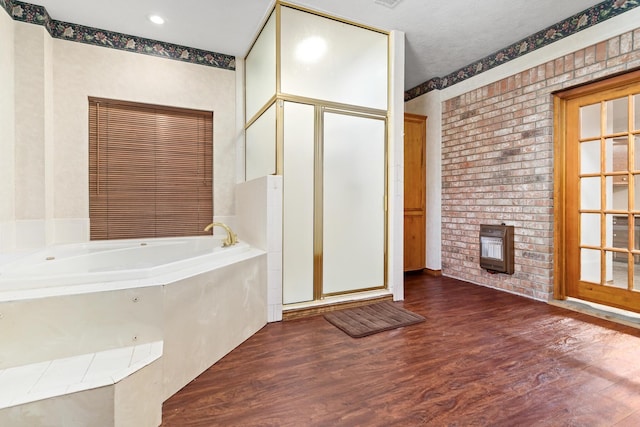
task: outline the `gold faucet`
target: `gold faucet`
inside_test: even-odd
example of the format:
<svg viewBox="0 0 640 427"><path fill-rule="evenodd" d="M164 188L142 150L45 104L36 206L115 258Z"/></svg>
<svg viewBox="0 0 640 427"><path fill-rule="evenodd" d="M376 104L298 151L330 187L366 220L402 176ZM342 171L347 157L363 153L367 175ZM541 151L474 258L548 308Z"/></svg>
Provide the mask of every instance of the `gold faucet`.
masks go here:
<svg viewBox="0 0 640 427"><path fill-rule="evenodd" d="M223 247L232 246L238 242L237 235L232 231L230 227L225 224L221 222L213 222L205 227L204 231L209 231L215 226L219 226L225 229L227 233L227 238L223 242Z"/></svg>

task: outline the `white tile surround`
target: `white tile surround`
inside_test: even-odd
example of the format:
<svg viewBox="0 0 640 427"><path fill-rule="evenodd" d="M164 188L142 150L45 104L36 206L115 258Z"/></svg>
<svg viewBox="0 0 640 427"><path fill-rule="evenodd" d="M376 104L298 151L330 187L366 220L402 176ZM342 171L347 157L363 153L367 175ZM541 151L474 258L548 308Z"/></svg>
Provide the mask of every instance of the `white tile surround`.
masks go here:
<svg viewBox="0 0 640 427"><path fill-rule="evenodd" d="M59 244L83 242L89 241L89 218L62 218L64 219L34 220L21 220L0 222L0 253L22 251L39 248L55 243Z"/></svg>
<svg viewBox="0 0 640 427"><path fill-rule="evenodd" d="M238 214L236 218L237 232L239 239L246 241L252 246L267 251L267 299L268 321L273 322L282 320L282 312L283 308L282 299L282 176L266 176L261 178L238 184L236 188L236 210Z"/></svg>

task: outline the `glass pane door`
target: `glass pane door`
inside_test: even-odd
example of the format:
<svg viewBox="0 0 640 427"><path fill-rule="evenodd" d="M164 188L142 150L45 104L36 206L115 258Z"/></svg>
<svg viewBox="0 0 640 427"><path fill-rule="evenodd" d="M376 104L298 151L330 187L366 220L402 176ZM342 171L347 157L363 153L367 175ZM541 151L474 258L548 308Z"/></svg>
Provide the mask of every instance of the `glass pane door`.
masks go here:
<svg viewBox="0 0 640 427"><path fill-rule="evenodd" d="M604 289L613 288L632 292L640 290L640 216L640 133L639 124L640 98L636 93L609 99L603 99L579 107L578 117L579 193L579 205L580 281L590 285L599 285Z"/></svg>

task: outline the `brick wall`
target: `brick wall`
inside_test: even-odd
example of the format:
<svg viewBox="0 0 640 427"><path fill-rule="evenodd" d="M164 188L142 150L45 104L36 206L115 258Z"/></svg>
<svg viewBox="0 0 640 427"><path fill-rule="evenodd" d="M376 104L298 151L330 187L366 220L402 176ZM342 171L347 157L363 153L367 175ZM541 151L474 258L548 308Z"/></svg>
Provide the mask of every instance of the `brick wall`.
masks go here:
<svg viewBox="0 0 640 427"><path fill-rule="evenodd" d="M553 125L553 92L640 67L640 28L554 60L443 102L442 132L442 269L444 275L501 289L542 300L550 299L553 291ZM515 225L515 275L491 274L479 268L479 225L485 223Z"/></svg>

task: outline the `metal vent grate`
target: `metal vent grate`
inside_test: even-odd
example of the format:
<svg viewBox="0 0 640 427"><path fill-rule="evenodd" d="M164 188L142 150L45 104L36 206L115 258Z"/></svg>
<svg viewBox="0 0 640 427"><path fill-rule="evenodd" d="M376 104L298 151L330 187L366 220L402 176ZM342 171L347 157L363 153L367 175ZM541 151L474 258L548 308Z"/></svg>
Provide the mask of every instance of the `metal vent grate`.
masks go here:
<svg viewBox="0 0 640 427"><path fill-rule="evenodd" d="M374 0L374 3L382 5L389 8L393 8L402 0Z"/></svg>

